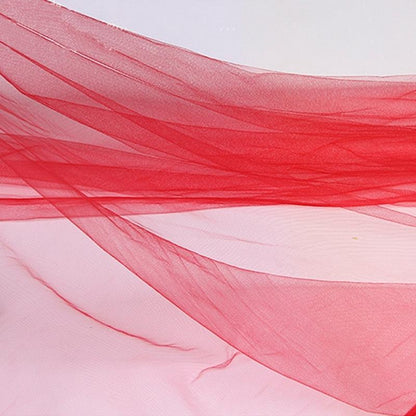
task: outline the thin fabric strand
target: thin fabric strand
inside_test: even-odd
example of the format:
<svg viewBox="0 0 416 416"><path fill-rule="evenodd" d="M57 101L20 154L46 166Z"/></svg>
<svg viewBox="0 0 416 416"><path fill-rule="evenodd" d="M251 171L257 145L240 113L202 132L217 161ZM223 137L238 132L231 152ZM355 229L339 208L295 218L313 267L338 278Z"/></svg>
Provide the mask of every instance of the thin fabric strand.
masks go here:
<svg viewBox="0 0 416 416"><path fill-rule="evenodd" d="M300 76L244 67L206 57L109 26L43 0L0 0L0 186L0 414L7 416L62 415L232 415L416 415L416 339L416 76L351 78Z"/></svg>

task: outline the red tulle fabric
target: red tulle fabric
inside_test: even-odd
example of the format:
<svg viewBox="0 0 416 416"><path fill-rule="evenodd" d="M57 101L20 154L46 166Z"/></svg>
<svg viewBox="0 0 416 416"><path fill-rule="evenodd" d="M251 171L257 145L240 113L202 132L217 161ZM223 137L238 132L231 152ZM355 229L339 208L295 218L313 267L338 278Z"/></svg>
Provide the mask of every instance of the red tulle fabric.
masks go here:
<svg viewBox="0 0 416 416"><path fill-rule="evenodd" d="M4 248L2 281L5 317L0 344L5 415L65 414L112 414L283 415L268 387L296 380L295 385L307 386L309 406L322 395L327 410L298 409L299 414L372 414L405 415L416 404L416 261L413 256L416 242L416 80L415 76L353 79L292 75L248 68L209 58L124 31L41 0L1 0L0 177L0 239ZM219 395L240 382L224 405L205 398ZM50 380L54 365L65 368L57 374L62 390ZM270 219L261 235L254 236L266 213ZM125 392L123 367L128 366L130 391ZM274 263L260 260L262 251L280 259ZM139 354L143 381L135 379ZM206 363L207 355L222 357L220 363ZM219 224L200 225L213 214ZM236 372L216 379L214 374L229 372L234 365ZM170 411L162 407L158 400L170 401ZM355 227L347 242L341 238ZM213 376L209 386L198 383ZM92 404L105 401L100 411ZM241 222L230 231L235 217ZM152 310L151 301L163 306ZM250 376L255 390L247 388ZM39 369L47 363L51 371Z"/></svg>

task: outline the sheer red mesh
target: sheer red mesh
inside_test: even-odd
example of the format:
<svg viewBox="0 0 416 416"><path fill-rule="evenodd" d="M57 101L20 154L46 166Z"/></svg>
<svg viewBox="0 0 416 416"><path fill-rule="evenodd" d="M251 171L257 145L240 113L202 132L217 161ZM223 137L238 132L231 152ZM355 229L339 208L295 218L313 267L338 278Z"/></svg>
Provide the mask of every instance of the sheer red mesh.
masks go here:
<svg viewBox="0 0 416 416"><path fill-rule="evenodd" d="M122 265L185 313L227 343L233 351L218 368L235 364L240 353L279 373L365 411L393 415L405 414L416 402L416 286L412 285L416 268L410 253L415 242L416 162L415 77L349 79L300 76L250 69L212 59L105 25L91 19L40 0L3 0L0 4L1 18L0 161L1 192L0 217L3 221L41 219L72 224ZM325 249L312 253L317 265L309 275L269 273L234 265L227 253L219 260L163 236L171 230L169 223L157 231L146 225L146 215L226 208L240 215L239 207L271 206L281 204L304 206L305 213L314 206L340 213L340 223L349 216L363 220L362 235L373 235L389 222L394 237L381 254L392 257L392 278L381 283L369 246L362 250L362 265L351 265L351 279L344 278L348 271L348 250L342 277L319 263L327 263ZM167 339L159 342L117 327L117 310L95 305L94 294L70 293L69 284L54 275L59 259L33 249L32 257L17 253L25 249L3 236L4 242L32 282L39 284L61 305L80 312L83 317L127 337L186 356L190 340L179 346ZM121 325L139 326L146 317L126 313ZM30 263L43 254L50 265L41 273ZM213 414L212 410L193 403L195 414ZM78 320L68 321L69 333L77 330ZM92 270L85 275L99 286L99 279ZM154 324L152 335L164 332L163 325ZM204 235L210 245L223 238ZM402 273L409 284L395 282ZM293 257L304 255L298 244ZM305 226L297 241L311 231ZM188 402L192 400L181 390L178 394ZM89 255L74 249L74 257ZM19 343L19 333L10 342ZM12 378L12 365L6 373Z"/></svg>

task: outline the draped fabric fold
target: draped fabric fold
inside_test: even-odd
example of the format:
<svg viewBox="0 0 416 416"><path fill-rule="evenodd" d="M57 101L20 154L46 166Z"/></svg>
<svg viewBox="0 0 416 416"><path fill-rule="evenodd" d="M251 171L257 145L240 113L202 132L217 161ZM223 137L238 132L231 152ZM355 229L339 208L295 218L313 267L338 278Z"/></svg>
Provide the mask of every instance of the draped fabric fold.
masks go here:
<svg viewBox="0 0 416 416"><path fill-rule="evenodd" d="M90 414L147 414L266 415L287 414L404 415L416 404L416 262L413 254L416 247L416 76L346 78L302 76L254 69L212 59L106 25L43 0L0 0L1 49L0 126L0 239L3 249L2 297L8 319L1 328L4 339L1 382L12 392L0 410L9 415L68 414L75 409ZM57 363L66 343L72 346L73 358L58 377L64 389L52 388L61 405L58 412L46 398L51 376L42 371L35 391L16 393L24 375L42 362ZM304 413L277 404L278 393L265 392L274 383L305 398ZM57 329L21 332L18 324L25 312ZM208 400L218 380L236 389L223 405ZM81 377L84 362L100 362L85 373L97 372L110 381L88 384L91 376ZM163 310L165 320L135 303L145 302L139 293L144 293ZM46 307L37 309L16 293L35 293ZM125 373L117 368L117 362L130 373L131 392L122 394ZM81 397L84 383L90 398L69 403L63 392ZM195 363L206 363L207 353L222 359L200 369ZM239 378L252 375L256 388L251 391ZM137 377L136 370L149 377L149 392ZM13 360L13 350L27 360L26 367ZM167 412L154 402L166 399L172 404ZM21 343L33 343L38 354L30 354ZM45 339L57 344L47 349L51 356L42 353ZM94 357L84 352L102 342ZM20 300L14 305L6 301L6 294ZM84 319L91 323L91 334L85 333ZM84 345L73 346L73 337L79 336ZM179 322L184 331L166 328ZM106 402L98 411L94 401ZM99 265L108 262L111 273ZM200 381L212 377L208 387ZM110 401L107 391L117 391Z"/></svg>

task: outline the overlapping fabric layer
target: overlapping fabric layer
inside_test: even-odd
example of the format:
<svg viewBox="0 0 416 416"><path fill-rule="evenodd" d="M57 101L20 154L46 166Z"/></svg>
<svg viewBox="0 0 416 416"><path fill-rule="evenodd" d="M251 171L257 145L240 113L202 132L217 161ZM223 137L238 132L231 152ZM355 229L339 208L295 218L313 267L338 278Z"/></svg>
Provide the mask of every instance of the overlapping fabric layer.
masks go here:
<svg viewBox="0 0 416 416"><path fill-rule="evenodd" d="M5 310L0 353L3 415L64 414L131 414L232 415L321 414L358 415L373 414L404 415L416 404L416 233L416 77L350 79L298 76L253 69L218 61L109 26L42 0L1 0L0 177L0 207L2 255L1 295Z"/></svg>

